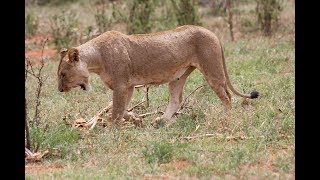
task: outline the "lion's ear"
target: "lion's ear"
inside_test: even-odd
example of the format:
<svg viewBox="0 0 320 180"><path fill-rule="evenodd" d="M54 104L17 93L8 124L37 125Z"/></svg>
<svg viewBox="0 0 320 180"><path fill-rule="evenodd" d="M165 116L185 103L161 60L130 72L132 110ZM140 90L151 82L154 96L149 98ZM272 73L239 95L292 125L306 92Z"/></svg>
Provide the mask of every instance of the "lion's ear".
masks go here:
<svg viewBox="0 0 320 180"><path fill-rule="evenodd" d="M63 59L67 53L69 51L65 48L62 48L60 51L60 55L61 59Z"/></svg>
<svg viewBox="0 0 320 180"><path fill-rule="evenodd" d="M74 62L78 62L79 60L79 53L78 49L75 48L71 48L68 52L68 56L69 60L67 61Z"/></svg>

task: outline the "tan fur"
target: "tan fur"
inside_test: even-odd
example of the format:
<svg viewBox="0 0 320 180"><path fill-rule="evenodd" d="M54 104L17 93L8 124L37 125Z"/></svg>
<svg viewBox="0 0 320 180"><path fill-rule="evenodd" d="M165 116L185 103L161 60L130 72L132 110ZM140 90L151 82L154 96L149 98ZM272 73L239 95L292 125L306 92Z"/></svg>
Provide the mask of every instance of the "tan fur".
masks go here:
<svg viewBox="0 0 320 180"><path fill-rule="evenodd" d="M245 97L250 97L250 95L237 92L232 86L227 75L224 57L222 48L218 38L210 31L204 28L196 26L186 25L175 29L161 32L147 34L127 35L114 31L109 31L77 47L71 48L68 52L68 58L61 53L61 61L58 70L59 91L68 91L72 88L80 86L84 89L88 89L88 83L89 71L99 75L106 86L113 90L113 106L112 119L116 122L124 116L135 86L138 85L169 83L170 101L166 111L162 117L169 120L178 109L182 100L182 92L186 79L193 70L197 68L202 73L212 89L219 97L227 109L231 109L231 95L228 91L227 87L228 85L235 94Z"/></svg>

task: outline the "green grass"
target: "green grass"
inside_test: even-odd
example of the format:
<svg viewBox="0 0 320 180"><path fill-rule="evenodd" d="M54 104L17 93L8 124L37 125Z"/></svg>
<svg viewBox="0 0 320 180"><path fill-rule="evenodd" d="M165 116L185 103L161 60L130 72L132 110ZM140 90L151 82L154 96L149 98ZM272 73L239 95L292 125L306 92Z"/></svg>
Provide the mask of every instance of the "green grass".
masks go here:
<svg viewBox="0 0 320 180"><path fill-rule="evenodd" d="M227 64L232 83L240 90L248 92L256 88L261 94L261 98L249 100L248 105L241 106L243 99L233 95L233 112L231 117L225 119L221 102L207 85L190 96L189 101L176 122L171 127L161 126L154 128L150 123L156 116L145 117L145 128L137 128L129 126L121 130L114 130L97 126L90 135L85 135L81 132L63 124L64 117L71 121L81 117L89 119L112 99L111 90L106 90L98 76L94 75L91 79L92 90L88 92L80 90L74 90L69 93L58 93L56 79L57 61L48 61L43 72L48 76L43 91L41 110L41 122L40 129L47 126L46 131L38 131L32 129L32 134L38 134L33 138L42 143L39 149L48 149L59 152L48 156L42 161L43 166L58 164L65 168L59 171L39 173L32 172L26 174L27 178L33 179L44 178L99 179L105 177L119 179L143 178L145 174L182 176L195 176L201 179L207 179L214 176L221 177L232 176L244 178L254 176L262 177L281 176L295 173L294 160L294 80L294 43L289 41L277 42L263 38L248 40L225 44ZM150 88L150 107L139 109L139 113L152 111L156 109L165 110L169 97L166 84ZM206 83L199 71L195 71L188 79L184 91L185 96L199 86ZM30 77L26 83L26 95L28 103L28 117L33 117L35 81ZM220 138L212 137L198 138L188 141L181 137L203 135L209 133L221 133L224 137ZM188 165L178 170L161 165L171 163L182 160L186 161ZM135 104L143 99L145 93L140 90L134 92L131 105ZM246 135L247 139L243 140L227 140L226 136L236 136L240 134Z"/></svg>
<svg viewBox="0 0 320 180"><path fill-rule="evenodd" d="M35 164L26 163L27 166L41 166L43 170L35 171L26 169L26 179L144 179L144 177L195 177L199 179L294 179L295 171L295 91L295 39L290 35L281 37L280 33L271 38L260 37L253 33L252 37L248 34L234 42L222 41L225 53L227 67L231 82L238 91L247 93L256 90L262 95L257 99L247 100L232 94L233 113L227 118L221 102L214 92L210 88L200 72L196 70L188 77L184 90L184 98L191 94L175 123L169 126L164 123L154 127L151 122L159 115L154 115L144 118L144 128L135 127L131 124L119 130L98 125L89 134L66 125L63 120L72 121L81 118L88 120L112 100L112 91L105 88L98 76L93 74L90 78L91 91L73 90L68 93L58 92L57 77L58 58L50 58L45 60L44 74L47 78L44 83L41 97L40 114L41 119L39 127L30 124L30 133L33 146L38 145L40 151L49 150L48 154L39 162ZM133 111L140 114L157 110L165 111L169 98L168 85L150 86L149 94L150 105L147 109L143 104ZM33 77L29 76L25 84L28 121L33 122L37 82ZM45 6L41 8L36 6L30 8L36 15L41 14L37 31L44 34L50 32L50 27L45 27L50 17L57 13L57 7ZM80 24L94 25L94 17L88 14L90 5L86 4L82 10L78 11ZM142 101L145 96L144 90L140 89L134 92L130 107ZM26 44L26 51L42 49L42 44ZM70 4L65 8L77 9L81 8L82 4ZM285 17L289 18L293 10L290 5L289 14L286 7L284 13ZM212 137L199 137L206 134L218 134ZM55 47L51 42L45 47L51 49ZM60 167L62 168L50 171L50 167ZM187 141L185 137L197 137ZM193 93L197 87L204 86ZM236 139L236 137L246 137L243 139ZM227 30L224 36L229 36Z"/></svg>

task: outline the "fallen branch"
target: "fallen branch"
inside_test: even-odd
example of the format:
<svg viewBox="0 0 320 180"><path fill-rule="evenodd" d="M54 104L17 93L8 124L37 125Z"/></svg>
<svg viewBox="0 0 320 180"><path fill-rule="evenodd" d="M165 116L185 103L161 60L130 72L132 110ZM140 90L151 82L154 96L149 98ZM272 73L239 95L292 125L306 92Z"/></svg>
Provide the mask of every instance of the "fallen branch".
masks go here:
<svg viewBox="0 0 320 180"><path fill-rule="evenodd" d="M216 134L207 134L203 135L195 136L182 137L182 139L188 140L197 139L195 138L211 137L215 137L220 139L224 139L224 138L229 141L230 140L241 140L248 139L247 137L243 135L235 136L226 136L225 138L223 134L214 133Z"/></svg>
<svg viewBox="0 0 320 180"><path fill-rule="evenodd" d="M78 119L73 123L71 125L74 127L90 127L89 130L91 130L95 127L99 120L101 120L103 124L104 119L100 116L104 113L107 113L111 108L112 110L113 104L111 100L108 105L97 113L97 114L88 121L82 118ZM136 117L135 117L134 113L129 113L133 120L134 120L134 124L138 124L136 125L142 126L142 121L140 116ZM133 109L143 103L144 101L135 105L129 109L128 108L128 112L132 111ZM65 120L67 119L64 119L64 120L66 124L71 124Z"/></svg>
<svg viewBox="0 0 320 180"><path fill-rule="evenodd" d="M25 148L25 155L26 155L25 159L28 161L36 162L37 161L41 161L41 160L45 155L49 153L49 151L47 150L43 152L39 152L33 153L27 148Z"/></svg>
<svg viewBox="0 0 320 180"><path fill-rule="evenodd" d="M147 101L145 100L141 102L140 102L127 110L128 112L132 111L132 110L140 105L145 102Z"/></svg>
<svg viewBox="0 0 320 180"><path fill-rule="evenodd" d="M27 156L31 156L33 154L29 149L25 147L25 155Z"/></svg>
<svg viewBox="0 0 320 180"><path fill-rule="evenodd" d="M140 88L146 86L144 85L138 85L133 88Z"/></svg>
<svg viewBox="0 0 320 180"><path fill-rule="evenodd" d="M107 112L112 108L113 104L111 100L110 103L104 108L100 111L92 118L83 126L87 127L91 125L93 125L88 129L91 130L95 127L95 126L97 123L98 119L102 118L100 116L105 112Z"/></svg>
<svg viewBox="0 0 320 180"><path fill-rule="evenodd" d="M143 117L149 116L155 114L164 114L164 112L160 111L157 110L157 111L147 113L139 115L140 118L145 118Z"/></svg>

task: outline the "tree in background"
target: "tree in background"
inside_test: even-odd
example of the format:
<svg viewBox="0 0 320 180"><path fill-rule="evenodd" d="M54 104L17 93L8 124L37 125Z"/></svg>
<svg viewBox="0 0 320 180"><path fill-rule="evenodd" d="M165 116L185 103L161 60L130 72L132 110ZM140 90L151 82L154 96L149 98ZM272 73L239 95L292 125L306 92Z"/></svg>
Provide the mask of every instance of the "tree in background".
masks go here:
<svg viewBox="0 0 320 180"><path fill-rule="evenodd" d="M256 12L257 16L258 24L260 24L261 28L262 29L265 36L271 36L274 26L273 24L277 24L279 17L280 13L282 10L279 0L256 0L257 3L256 8Z"/></svg>
<svg viewBox="0 0 320 180"><path fill-rule="evenodd" d="M171 0L173 6L174 12L178 22L178 25L188 25L186 24L193 25L201 25L198 9L197 2L196 0Z"/></svg>
<svg viewBox="0 0 320 180"><path fill-rule="evenodd" d="M232 4L232 0L226 0L226 8L228 16L228 20L227 20L230 33L231 40L234 41L233 25L233 19Z"/></svg>
<svg viewBox="0 0 320 180"><path fill-rule="evenodd" d="M112 20L112 16L109 16L107 13L107 7L108 9L106 2L103 0L99 0L98 3L96 10L96 13L94 15L96 24L98 28L99 33L101 34L111 29Z"/></svg>

